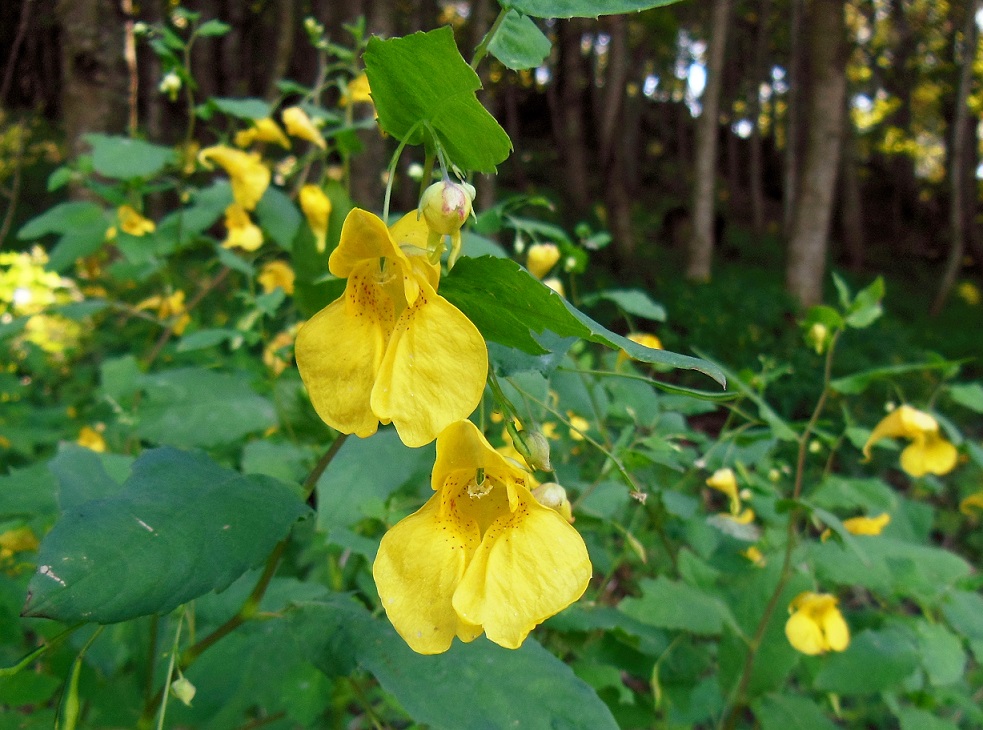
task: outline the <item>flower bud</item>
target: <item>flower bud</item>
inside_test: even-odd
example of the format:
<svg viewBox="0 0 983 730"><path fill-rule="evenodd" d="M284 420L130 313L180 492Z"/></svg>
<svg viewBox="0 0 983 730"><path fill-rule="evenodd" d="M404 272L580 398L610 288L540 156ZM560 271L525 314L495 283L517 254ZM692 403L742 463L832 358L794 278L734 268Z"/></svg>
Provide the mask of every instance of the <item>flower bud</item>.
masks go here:
<svg viewBox="0 0 983 730"><path fill-rule="evenodd" d="M527 268L531 274L538 279L542 279L553 267L557 263L561 257L560 249L553 243L542 244L538 243L529 247L527 262Z"/></svg>
<svg viewBox="0 0 983 730"><path fill-rule="evenodd" d="M183 676L172 682L171 687L171 693L186 706L190 706L193 699L196 693L196 687L188 680Z"/></svg>
<svg viewBox="0 0 983 730"><path fill-rule="evenodd" d="M533 489L532 493L535 499L541 504L558 512L569 522L573 522L572 512L572 508L564 488L560 485L554 482L547 482Z"/></svg>
<svg viewBox="0 0 983 730"><path fill-rule="evenodd" d="M822 355L824 352L828 343L829 333L828 328L822 322L814 322L806 333L806 341L815 351L817 355Z"/></svg>
<svg viewBox="0 0 983 730"><path fill-rule="evenodd" d="M473 186L466 183L459 184L447 181L442 181L429 186L422 195L419 208L432 232L442 235L452 235L458 232L472 211L472 205L476 192Z"/></svg>
<svg viewBox="0 0 983 730"><path fill-rule="evenodd" d="M172 71L166 74L162 79L158 87L160 92L166 94L171 101L175 101L182 86L182 81L179 75Z"/></svg>
<svg viewBox="0 0 983 730"><path fill-rule="evenodd" d="M537 431L519 431L515 446L527 463L533 470L552 471L550 459L550 447L548 441L544 435Z"/></svg>

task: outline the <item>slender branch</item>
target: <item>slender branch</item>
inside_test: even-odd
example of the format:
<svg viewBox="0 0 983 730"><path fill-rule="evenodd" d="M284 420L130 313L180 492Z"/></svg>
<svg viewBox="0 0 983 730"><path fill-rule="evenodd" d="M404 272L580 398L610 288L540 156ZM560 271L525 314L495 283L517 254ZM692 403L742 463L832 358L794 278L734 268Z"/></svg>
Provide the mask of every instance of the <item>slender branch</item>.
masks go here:
<svg viewBox="0 0 983 730"><path fill-rule="evenodd" d="M230 267L224 266L214 279L199 290L199 291L189 302L181 314L185 314L189 312L200 303L205 296L213 290L228 276L231 271ZM160 354L163 348L174 334L174 326L178 320L178 316L173 316L171 322L161 334L150 353L147 357L145 363L148 366L153 363Z"/></svg>

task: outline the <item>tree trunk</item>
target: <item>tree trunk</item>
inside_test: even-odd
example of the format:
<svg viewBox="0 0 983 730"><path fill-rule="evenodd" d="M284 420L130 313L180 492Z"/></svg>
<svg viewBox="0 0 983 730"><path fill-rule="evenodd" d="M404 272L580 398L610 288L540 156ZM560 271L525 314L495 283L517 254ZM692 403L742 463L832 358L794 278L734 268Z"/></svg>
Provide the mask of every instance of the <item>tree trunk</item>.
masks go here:
<svg viewBox="0 0 983 730"><path fill-rule="evenodd" d="M295 28L294 5L295 0L280 0L275 8L277 26L274 33L274 37L270 70L266 80L264 98L271 100L275 100L278 94L277 82L286 77L294 47Z"/></svg>
<svg viewBox="0 0 983 730"><path fill-rule="evenodd" d="M585 103L584 94L587 83L580 48L583 25L581 19L557 20L559 63L559 77L556 81L560 87L559 100L557 107L558 127L561 135L557 140L559 149L563 150L564 180L568 205L578 216L587 210L590 204L588 168L588 156L585 134Z"/></svg>
<svg viewBox="0 0 983 730"><path fill-rule="evenodd" d="M731 0L714 0L712 6L712 18L710 38L707 56L706 83L701 99L702 112L697 124L692 201L692 235L689 242L686 276L690 280L709 281L711 274L714 240L714 214L719 109L726 37Z"/></svg>
<svg viewBox="0 0 983 730"><path fill-rule="evenodd" d="M979 0L972 0L966 6L966 19L963 31L963 50L958 88L955 118L952 127L952 141L949 176L950 182L950 212L949 219L951 243L941 283L931 311L934 316L940 313L954 285L961 267L966 247L966 221L965 210L975 198L965 186L965 175L963 166L966 159L965 148L969 138L967 126L968 110L967 102L972 81L972 68L976 51L977 27L975 16L979 6Z"/></svg>
<svg viewBox="0 0 983 730"><path fill-rule="evenodd" d="M810 79L807 147L801 177L801 189L796 202L789 248L786 275L786 287L804 308L821 302L827 255L829 225L832 211L843 129L842 119L845 107L846 73L845 30L843 0L812 0L808 26L810 30Z"/></svg>
<svg viewBox="0 0 983 730"><path fill-rule="evenodd" d="M753 126L750 141L750 175L749 188L753 230L755 237L760 239L765 229L765 205L763 185L764 178L763 165L763 141L761 131L761 123L762 110L760 86L767 76L768 27L772 0L759 0L758 15L758 25L756 31L754 69L751 105Z"/></svg>
<svg viewBox="0 0 983 730"><path fill-rule="evenodd" d="M115 0L59 0L56 11L61 33L62 73L62 115L67 144L72 156L80 154L84 147L83 135L92 132L122 133L125 129L127 114L127 69L124 56L124 41L123 18Z"/></svg>
<svg viewBox="0 0 983 730"><path fill-rule="evenodd" d="M851 271L858 272L863 269L866 244L864 230L862 196L859 177L859 166L857 145L852 125L848 114L844 123L846 127L842 157L841 172L842 176L841 195L842 234L848 265Z"/></svg>
<svg viewBox="0 0 983 730"><path fill-rule="evenodd" d="M798 191L800 139L799 118L800 97L799 88L802 80L801 65L802 28L801 17L801 4L803 0L790 0L791 9L789 17L790 47L787 71L787 108L785 118L785 147L783 179L783 209L782 228L786 238L791 236L796 200Z"/></svg>

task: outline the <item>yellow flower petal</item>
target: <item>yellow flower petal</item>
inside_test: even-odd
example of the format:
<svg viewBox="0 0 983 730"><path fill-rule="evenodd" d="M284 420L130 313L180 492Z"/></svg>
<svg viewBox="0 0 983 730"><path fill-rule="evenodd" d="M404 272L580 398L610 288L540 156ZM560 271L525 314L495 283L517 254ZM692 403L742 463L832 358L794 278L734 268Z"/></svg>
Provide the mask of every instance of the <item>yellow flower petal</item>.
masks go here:
<svg viewBox="0 0 983 730"><path fill-rule="evenodd" d="M238 132L235 137L235 143L241 147L246 147L256 141L278 144L286 149L290 149L290 142L277 123L270 117L254 120L252 128Z"/></svg>
<svg viewBox="0 0 983 730"><path fill-rule="evenodd" d="M943 475L951 471L957 463L958 455L956 448L936 432L917 438L902 451L900 461L902 469L912 476L920 477L928 473L939 475Z"/></svg>
<svg viewBox="0 0 983 730"><path fill-rule="evenodd" d="M295 347L295 358L302 378L317 413L329 425L342 432L367 437L377 430L379 419L370 409L370 397L383 357L394 317L392 302L375 280L366 265L361 272L350 276L343 296L319 312L299 330Z"/></svg>
<svg viewBox="0 0 983 730"><path fill-rule="evenodd" d="M95 429L89 426L83 426L80 430L76 443L83 447L93 451L102 453L107 451L107 445L105 440L101 433Z"/></svg>
<svg viewBox="0 0 983 730"><path fill-rule="evenodd" d="M463 420L451 424L439 435L438 448L431 483L433 491L442 487L451 474L464 470L482 469L489 473L497 473L505 480L525 482L529 475L516 464L511 462L491 446L474 424L469 421Z"/></svg>
<svg viewBox="0 0 983 730"><path fill-rule="evenodd" d="M284 109L282 113L282 118L288 134L312 143L322 150L326 149L326 143L321 133L304 110L295 106Z"/></svg>
<svg viewBox="0 0 983 730"><path fill-rule="evenodd" d="M843 521L843 525L846 530L852 534L873 536L880 535L886 525L890 523L890 515L887 513L883 513L875 517L860 516L847 519Z"/></svg>
<svg viewBox="0 0 983 730"><path fill-rule="evenodd" d="M716 470L706 481L707 486L717 490L728 496L730 503L730 507L731 513L737 515L740 511L741 505L735 472L729 467Z"/></svg>
<svg viewBox="0 0 983 730"><path fill-rule="evenodd" d="M901 405L890 413L876 425L869 437L862 450L865 457L869 460L871 456L870 450L873 445L885 438L896 438L901 437L912 439L931 431L938 431L938 423L932 416L907 405Z"/></svg>
<svg viewBox="0 0 983 730"><path fill-rule="evenodd" d="M223 248L239 248L250 252L255 251L262 246L263 238L261 230L253 223L245 209L237 203L233 203L225 210L225 224L228 232L227 237L223 244Z"/></svg>
<svg viewBox="0 0 983 730"><path fill-rule="evenodd" d="M246 210L253 210L269 186L271 175L270 171L263 163L258 153L250 153L222 145L204 148L198 155L199 161L210 167L213 162L223 168L229 176L235 202Z"/></svg>
<svg viewBox="0 0 983 730"><path fill-rule="evenodd" d="M364 72L350 81L349 81L339 103L341 107L356 103L372 103L372 98L370 94L370 88L367 76Z"/></svg>
<svg viewBox="0 0 983 730"><path fill-rule="evenodd" d="M577 532L559 513L538 503L526 489L519 489L517 509L498 518L486 532L453 598L453 607L464 620L483 627L489 640L507 648L518 648L531 630L538 624L576 601L585 591L591 577L591 565L583 540Z"/></svg>
<svg viewBox="0 0 983 730"><path fill-rule="evenodd" d="M547 244L534 244L529 247L527 257L527 262L526 266L530 273L538 279L542 279L553 267L559 260L561 256L560 249L554 244L551 243Z"/></svg>
<svg viewBox="0 0 983 730"><path fill-rule="evenodd" d="M154 222L144 217L132 207L128 205L122 205L117 210L117 217L119 221L121 230L130 235L140 237L150 233L154 232L156 227Z"/></svg>
<svg viewBox="0 0 983 730"><path fill-rule="evenodd" d="M421 282L420 296L400 316L396 323L371 396L371 408L381 420L391 420L404 443L411 447L421 446L433 440L449 424L467 417L479 404L487 375L487 352L484 340L475 326L455 307L434 292L428 283Z"/></svg>
<svg viewBox="0 0 983 730"><path fill-rule="evenodd" d="M328 267L331 274L340 278L347 278L357 266L369 259L400 257L401 253L396 247L389 232L381 218L365 210L355 208L347 215L342 228L339 244L329 257Z"/></svg>
<svg viewBox="0 0 983 730"><path fill-rule="evenodd" d="M468 560L480 541L480 530L475 522L466 522L453 512L441 512L443 493L437 493L417 512L401 521L384 535L373 567L373 575L387 615L396 629L413 650L422 654L436 654L447 650L456 634L467 642L480 634L480 628L461 621L452 605L453 594L461 580Z"/></svg>
<svg viewBox="0 0 983 730"><path fill-rule="evenodd" d="M850 639L848 627L837 606L838 601L834 595L804 592L795 597L789 607L791 615L786 624L785 633L792 647L806 655L816 655L831 651L843 651L848 647Z"/></svg>
<svg viewBox="0 0 983 730"><path fill-rule="evenodd" d="M332 209L331 201L319 186L309 184L302 187L299 193L299 200L301 208L315 237L317 251L322 253L325 251L329 217Z"/></svg>
<svg viewBox="0 0 983 730"><path fill-rule="evenodd" d="M289 264L280 260L266 262L258 275L257 279L266 294L279 288L283 289L286 294L290 295L294 293L295 287L295 273Z"/></svg>
<svg viewBox="0 0 983 730"><path fill-rule="evenodd" d="M962 500L959 508L962 513L968 516L972 516L975 514L974 510L976 511L983 512L983 490L970 495Z"/></svg>

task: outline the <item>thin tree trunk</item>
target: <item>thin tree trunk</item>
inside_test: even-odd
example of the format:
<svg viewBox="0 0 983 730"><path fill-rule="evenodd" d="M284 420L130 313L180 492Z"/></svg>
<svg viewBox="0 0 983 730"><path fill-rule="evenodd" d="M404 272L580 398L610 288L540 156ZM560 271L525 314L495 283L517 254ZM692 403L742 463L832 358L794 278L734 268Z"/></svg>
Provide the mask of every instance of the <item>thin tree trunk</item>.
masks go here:
<svg viewBox="0 0 983 730"><path fill-rule="evenodd" d="M761 130L761 122L762 108L760 86L767 76L768 24L771 7L771 0L759 0L758 15L758 26L756 31L754 69L751 105L753 126L750 141L750 174L749 188L752 216L753 231L757 239L763 235L765 227L765 206L763 184L763 140Z"/></svg>
<svg viewBox="0 0 983 730"><path fill-rule="evenodd" d="M714 0L712 6L710 41L707 54L706 83L701 99L702 112L697 124L692 205L692 235L689 242L686 275L688 279L699 281L710 281L714 242L714 214L719 108L726 37L731 0Z"/></svg>
<svg viewBox="0 0 983 730"><path fill-rule="evenodd" d="M789 30L790 34L790 48L787 72L787 104L785 130L785 143L783 193L783 231L787 239L791 235L796 201L798 193L800 138L799 122L800 114L800 98L799 87L802 80L801 65L802 27L801 18L802 0L790 0Z"/></svg>
<svg viewBox="0 0 983 730"><path fill-rule="evenodd" d="M848 115L845 116L845 134L841 170L842 177L841 196L842 236L850 271L858 272L863 268L866 244L863 220L863 208L859 174L859 165L857 145L854 131Z"/></svg>
<svg viewBox="0 0 983 730"><path fill-rule="evenodd" d="M801 179L801 189L796 203L788 254L786 281L788 290L804 308L821 302L828 244L828 237L843 130L842 118L845 106L846 71L845 33L843 0L812 0L809 19L811 64L807 145Z"/></svg>
<svg viewBox="0 0 983 730"><path fill-rule="evenodd" d="M276 25L269 75L267 76L264 97L273 101L278 95L277 82L286 77L294 47L295 28L294 23L295 0L280 0L276 5Z"/></svg>
<svg viewBox="0 0 983 730"><path fill-rule="evenodd" d="M112 0L60 0L55 8L61 30L62 50L62 102L63 120L68 146L73 156L82 152L84 147L83 135L90 132L104 132L119 133L125 131L127 107L127 71L124 56L124 42L123 21L117 3Z"/></svg>
<svg viewBox="0 0 983 730"><path fill-rule="evenodd" d="M583 25L581 19L557 20L559 62L558 66L559 76L555 81L560 89L557 111L558 125L561 135L557 140L559 147L563 152L565 182L564 186L569 206L579 215L588 209L590 202L588 167L588 156L585 134L585 89L587 85L580 48Z"/></svg>
<svg viewBox="0 0 983 730"><path fill-rule="evenodd" d="M979 6L979 0L973 0L966 6L966 20L963 31L963 50L953 131L949 176L950 180L950 211L949 222L952 239L941 283L931 311L934 316L940 313L954 285L961 267L966 245L966 226L965 209L976 196L970 197L964 183L965 176L963 166L966 158L965 149L968 140L967 127L968 108L967 103L972 82L972 68L976 50L977 28L975 16Z"/></svg>
<svg viewBox="0 0 983 730"><path fill-rule="evenodd" d="M635 251L635 238L631 218L631 197L627 189L624 146L618 143L618 138L625 122L626 83L629 63L627 30L627 21L623 15L608 17L608 30L611 39L609 47L603 106L604 112L601 122L601 163L604 174L605 204L608 216L608 226L613 237L614 249L620 272L626 273L632 270Z"/></svg>

